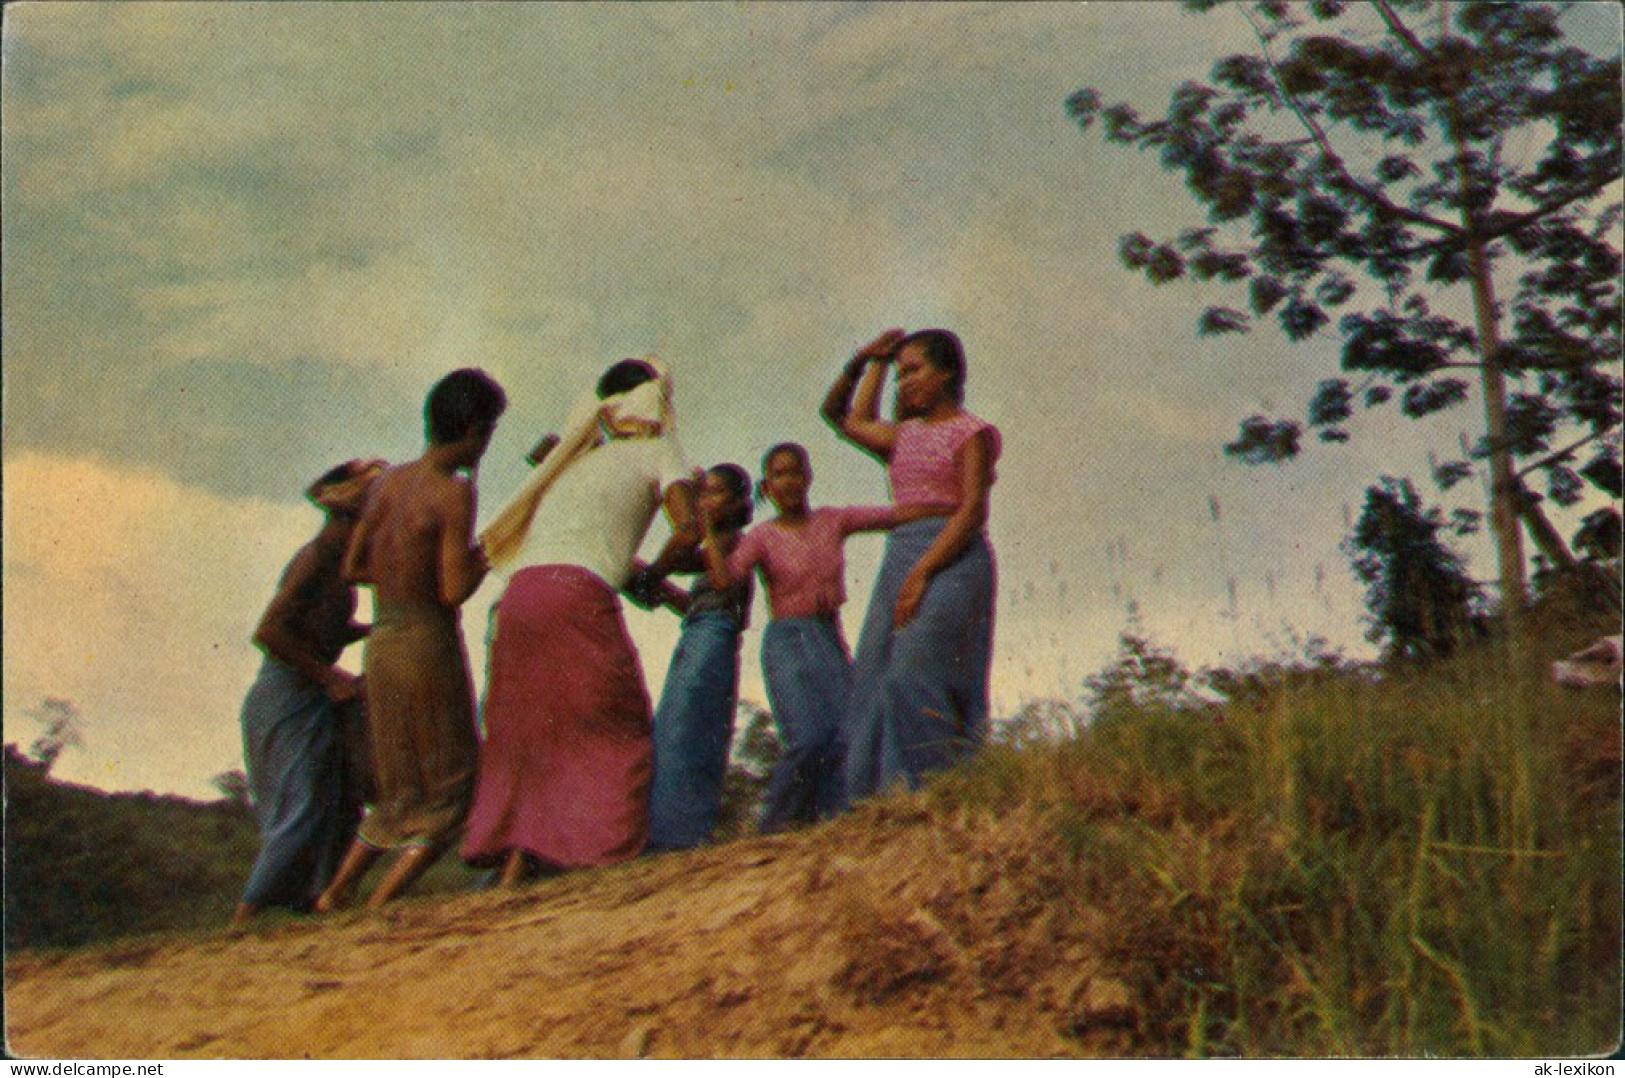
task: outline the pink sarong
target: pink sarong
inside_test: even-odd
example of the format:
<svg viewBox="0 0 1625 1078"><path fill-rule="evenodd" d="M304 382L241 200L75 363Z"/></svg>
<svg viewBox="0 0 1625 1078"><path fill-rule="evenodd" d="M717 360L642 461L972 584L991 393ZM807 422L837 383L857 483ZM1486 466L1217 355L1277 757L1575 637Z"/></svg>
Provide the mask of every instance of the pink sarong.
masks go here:
<svg viewBox="0 0 1625 1078"><path fill-rule="evenodd" d="M484 712L485 741L481 745L476 789L462 844L462 858L474 865L495 864L517 848L556 866L571 869L626 861L642 851L648 832L647 798L652 766L651 709L638 656L625 625L617 595L605 581L586 570L566 564L525 568L514 575L497 604Z"/></svg>

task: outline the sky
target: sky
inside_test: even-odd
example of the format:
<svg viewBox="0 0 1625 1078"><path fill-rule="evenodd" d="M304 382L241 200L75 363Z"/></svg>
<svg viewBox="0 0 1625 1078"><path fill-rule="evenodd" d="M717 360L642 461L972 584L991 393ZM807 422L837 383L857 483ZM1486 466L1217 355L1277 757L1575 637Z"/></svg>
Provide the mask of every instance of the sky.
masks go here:
<svg viewBox="0 0 1625 1078"><path fill-rule="evenodd" d="M1335 341L1290 345L1273 328L1223 340L1196 336L1197 313L1235 298L1219 284L1154 287L1120 266L1116 244L1125 232L1169 233L1201 221L1192 197L1153 158L1079 132L1063 105L1083 85L1159 113L1172 87L1255 41L1236 13L1186 14L1177 4L328 4L21 3L5 6L3 101L4 720L6 741L30 743L45 698L72 701L84 740L57 761L57 776L105 788L213 797L212 776L242 766L238 710L260 660L249 639L285 563L321 522L300 492L329 465L357 456L407 460L421 451L423 395L449 369L479 365L503 383L511 400L480 474L480 519L489 519L525 475L524 453L614 359L655 351L673 368L682 445L696 465L735 460L755 473L767 446L789 438L811 451L814 504L875 504L888 496L881 468L834 437L816 411L853 348L889 326L953 328L969 354L967 405L1004 434L989 530L1000 568L993 693L997 715L1044 696L1076 699L1131 627L1195 666L1291 652L1317 636L1354 658L1369 655L1361 592L1340 545L1378 475L1416 475L1482 428L1477 399L1422 422L1373 415L1355 423L1353 440L1281 466L1247 467L1221 452L1247 414L1294 412L1335 365ZM678 635L675 617L627 609L653 698ZM884 540L868 535L848 542L847 636L854 644ZM1618 50L1619 8L1598 2L1571 9L1564 28L1598 52ZM500 585L493 578L463 609L477 684L483 684L485 618ZM756 652L766 608L760 598L744 646L741 695L765 700ZM1473 573L1492 579L1495 559L1482 538L1465 547Z"/></svg>

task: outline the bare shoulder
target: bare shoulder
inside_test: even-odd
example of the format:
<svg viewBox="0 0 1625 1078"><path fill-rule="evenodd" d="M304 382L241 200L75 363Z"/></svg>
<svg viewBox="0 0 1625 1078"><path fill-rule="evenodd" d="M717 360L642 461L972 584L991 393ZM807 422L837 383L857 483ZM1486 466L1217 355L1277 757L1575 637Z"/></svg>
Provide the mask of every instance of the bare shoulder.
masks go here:
<svg viewBox="0 0 1625 1078"><path fill-rule="evenodd" d="M279 582L279 590L283 592L296 592L306 589L318 575L322 565L321 551L313 540L301 546L286 565Z"/></svg>
<svg viewBox="0 0 1625 1078"><path fill-rule="evenodd" d="M414 494L414 515L425 527L440 528L460 528L471 518L474 502L474 488L468 478L462 474L448 475L425 469L425 478Z"/></svg>
<svg viewBox="0 0 1625 1078"><path fill-rule="evenodd" d="M474 493L473 485L467 476L460 473L447 476L435 473L433 486L425 492L447 509L464 507L472 500Z"/></svg>

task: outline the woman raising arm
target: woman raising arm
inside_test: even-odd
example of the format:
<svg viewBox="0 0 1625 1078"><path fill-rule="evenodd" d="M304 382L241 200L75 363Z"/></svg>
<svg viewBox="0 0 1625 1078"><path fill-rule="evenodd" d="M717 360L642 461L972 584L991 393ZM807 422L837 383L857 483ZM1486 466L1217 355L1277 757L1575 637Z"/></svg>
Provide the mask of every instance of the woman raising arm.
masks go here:
<svg viewBox="0 0 1625 1078"><path fill-rule="evenodd" d="M994 595L994 563L984 530L1000 440L996 429L962 407L966 363L958 337L947 330L932 329L909 334L889 330L858 351L826 398L824 414L842 436L887 464L895 502L900 506L937 501L955 506L947 519L925 519L900 527L891 535L859 643L848 723L847 792L854 799L900 782L916 788L928 772L951 766L979 746L986 736ZM879 394L888 363L896 366L897 404L894 421L878 419Z"/></svg>

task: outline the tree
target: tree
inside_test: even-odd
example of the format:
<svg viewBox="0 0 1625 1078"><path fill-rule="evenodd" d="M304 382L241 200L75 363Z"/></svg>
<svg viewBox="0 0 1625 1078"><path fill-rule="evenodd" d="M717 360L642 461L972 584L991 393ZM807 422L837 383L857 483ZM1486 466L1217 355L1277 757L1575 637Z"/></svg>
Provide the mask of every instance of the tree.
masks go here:
<svg viewBox="0 0 1625 1078"><path fill-rule="evenodd" d="M44 727L44 732L30 745L30 754L48 773L62 752L68 748L83 745L83 739L79 729L80 713L71 701L58 697L45 697L28 715Z"/></svg>
<svg viewBox="0 0 1625 1078"><path fill-rule="evenodd" d="M748 700L739 700L736 706L735 727L743 729L733 742L728 765L724 777L721 813L716 830L717 840L737 838L753 833L761 808L771 770L783 753L771 712Z"/></svg>
<svg viewBox="0 0 1625 1078"><path fill-rule="evenodd" d="M1161 647L1140 632L1136 623L1119 635L1118 650L1110 665L1084 679L1086 707L1094 720L1133 716L1149 709L1181 711L1198 709L1205 704L1200 692L1201 680L1181 662L1173 651Z"/></svg>
<svg viewBox="0 0 1625 1078"><path fill-rule="evenodd" d="M1251 415L1225 451L1249 463L1282 461L1298 454L1305 425L1327 442L1344 442L1356 410L1396 405L1405 416L1420 417L1468 400L1475 375L1485 411L1483 436L1466 456L1488 461L1502 606L1515 615L1527 598L1520 518L1549 560L1573 560L1524 479L1539 471L1557 505L1577 505L1591 489L1621 498L1620 423L1620 290L1621 64L1564 44L1560 8L1550 4L1315 0L1309 4L1270 1L1233 5L1252 23L1260 50L1219 59L1209 84L1188 81L1175 90L1165 118L1145 121L1127 103L1105 106L1097 90L1085 87L1067 100L1070 113L1086 131L1100 120L1107 141L1158 151L1165 169L1182 172L1209 222L1160 241L1135 232L1121 240L1121 259L1157 284L1183 278L1230 283L1246 295L1246 308L1211 306L1198 317L1201 334L1247 332L1255 320L1273 315L1290 341L1307 341L1335 323L1342 340L1340 376L1325 379L1307 404L1305 421ZM1468 459L1437 463L1435 476L1444 487L1473 473ZM1216 0L1186 0L1198 13L1219 6ZM1497 293L1513 277L1510 302Z"/></svg>
<svg viewBox="0 0 1625 1078"><path fill-rule="evenodd" d="M1461 559L1441 536L1449 527L1440 509L1425 506L1409 480L1382 477L1377 485L1368 487L1365 506L1346 545L1357 577L1368 586L1366 600L1371 622L1370 640L1386 640L1390 654L1408 658L1445 657L1474 633L1485 612L1480 586L1468 576Z"/></svg>
<svg viewBox="0 0 1625 1078"><path fill-rule="evenodd" d="M1017 748L1061 743L1076 738L1087 725L1087 717L1075 703L1062 699L1042 697L1025 701L1016 713L995 723L992 730L992 738L995 742Z"/></svg>
<svg viewBox="0 0 1625 1078"><path fill-rule="evenodd" d="M239 809L252 813L253 806L251 785L245 772L240 769L231 769L217 774L211 779L211 783L227 802Z"/></svg>

